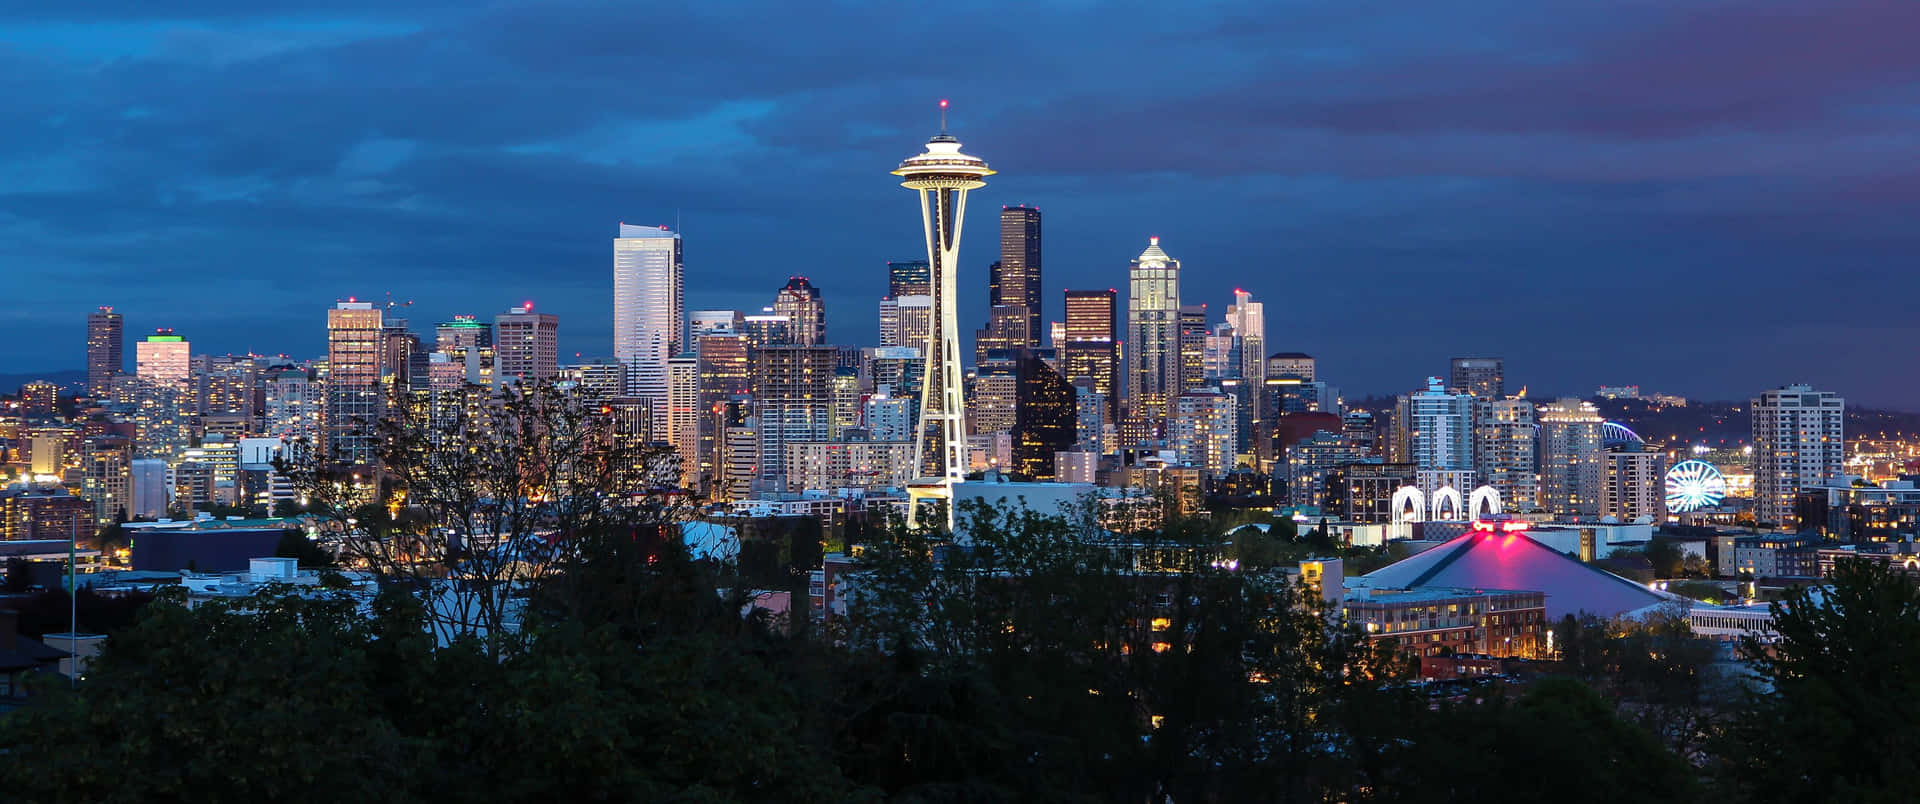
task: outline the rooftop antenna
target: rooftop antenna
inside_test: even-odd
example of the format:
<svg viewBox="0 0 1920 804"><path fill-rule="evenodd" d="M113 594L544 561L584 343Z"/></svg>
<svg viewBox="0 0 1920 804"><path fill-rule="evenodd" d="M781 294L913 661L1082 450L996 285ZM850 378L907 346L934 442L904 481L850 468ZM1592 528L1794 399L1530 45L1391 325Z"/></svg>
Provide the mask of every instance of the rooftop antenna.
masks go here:
<svg viewBox="0 0 1920 804"><path fill-rule="evenodd" d="M946 113L949 103L948 99L939 99L940 119L940 133L944 134L947 133L947 128Z"/></svg>

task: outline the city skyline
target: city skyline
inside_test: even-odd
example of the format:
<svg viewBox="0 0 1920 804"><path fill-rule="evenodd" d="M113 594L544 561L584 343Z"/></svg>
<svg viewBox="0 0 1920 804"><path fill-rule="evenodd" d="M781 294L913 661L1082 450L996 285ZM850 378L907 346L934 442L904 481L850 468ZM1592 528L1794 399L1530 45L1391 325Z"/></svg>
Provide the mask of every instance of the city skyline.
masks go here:
<svg viewBox="0 0 1920 804"><path fill-rule="evenodd" d="M528 8L340 11L321 25L297 26L270 9L81 20L90 11L42 9L8 27L35 44L18 55L60 92L21 95L25 134L0 163L29 169L0 198L13 237L7 262L32 266L21 306L0 317L0 364L8 374L82 369L82 355L38 340L100 305L114 305L137 333L170 326L205 350L321 354L326 344L304 326L336 297L414 299L416 321L495 311L529 298L562 318L561 360L612 354L604 288L606 230L619 219L686 229L689 307L757 310L790 274L811 276L828 300L833 343L875 343L885 261L916 256L910 218L866 169L935 129L930 99L954 97L957 128L1008 173L975 206L1029 204L1048 212L1044 321L1059 320L1062 289L1117 287L1140 238L1157 234L1184 261L1184 295L1223 310L1236 286L1271 304L1267 350L1313 353L1352 396L1408 391L1454 355L1504 355L1514 377L1553 394L1624 382L1698 398L1735 400L1792 381L1835 389L1862 404L1920 410L1920 379L1884 371L1872 343L1912 339L1893 305L1920 281L1885 268L1911 253L1912 183L1884 167L1912 161L1891 79L1920 62L1897 41L1919 11L1844 3L1800 16L1781 4L1686 11L1638 8L1596 19L1559 9L1551 18L1428 11L1420 28L1476 32L1474 49L1429 36L1412 47L1378 15L1326 10L1301 20L1212 11L1179 20L1039 8L1028 33L997 39L946 74L884 68L854 43L904 34L838 10L684 18L671 57L705 78L607 108L606 74L647 67L647 54L558 45L620 35L593 14L523 26ZM759 66L718 67L707 44L738 24L822 31L844 46L823 70L795 70L806 53L771 51ZM989 237L969 240L961 256L961 334L988 318L982 279L999 246ZM995 67L1029 36L1070 28L1105 46ZM1253 61L1229 80L1179 66L1203 50ZM1148 39L1172 51L1163 75L1109 56ZM814 248L778 265L756 258L756 244L806 234ZM1784 317L1756 315L1783 294L1846 298ZM777 166L792 173L791 186L748 185ZM144 155L140 172L84 171ZM459 114L424 113L434 96L463 106ZM76 21L118 22L82 36L64 28ZM1757 68L1788 49L1795 69ZM460 46L428 52L418 41L452 39ZM416 77L379 90L398 67ZM441 77L468 76L453 96Z"/></svg>

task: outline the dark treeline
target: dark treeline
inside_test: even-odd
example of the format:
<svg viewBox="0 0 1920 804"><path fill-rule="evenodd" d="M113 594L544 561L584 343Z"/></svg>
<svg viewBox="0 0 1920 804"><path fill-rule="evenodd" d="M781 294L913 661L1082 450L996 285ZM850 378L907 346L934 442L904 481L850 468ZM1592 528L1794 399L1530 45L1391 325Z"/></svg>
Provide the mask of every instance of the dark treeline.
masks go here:
<svg viewBox="0 0 1920 804"><path fill-rule="evenodd" d="M742 599L713 593L728 581L669 542L662 550L611 550L578 578L539 592L520 634L492 650L471 637L437 648L415 595L389 590L366 613L341 594L268 592L252 600L187 607L163 598L115 638L77 691L54 685L0 721L0 780L12 801L180 801L699 800L1130 801L1654 801L1909 800L1920 602L1902 579L1865 564L1844 569L1831 596L1784 614L1778 649L1752 666L1774 692L1731 698L1721 718L1701 717L1687 665L1655 661L1663 650L1697 650L1684 636L1645 630L1618 637L1597 623L1570 631L1566 674L1438 702L1397 681L1399 661L1327 621L1317 595L1241 574L1131 572L1134 567L1200 553L1163 541L1120 552L1081 538L1062 522L1018 513L974 529L976 548L939 557L905 534L876 543L856 626L825 633L740 614Z"/></svg>

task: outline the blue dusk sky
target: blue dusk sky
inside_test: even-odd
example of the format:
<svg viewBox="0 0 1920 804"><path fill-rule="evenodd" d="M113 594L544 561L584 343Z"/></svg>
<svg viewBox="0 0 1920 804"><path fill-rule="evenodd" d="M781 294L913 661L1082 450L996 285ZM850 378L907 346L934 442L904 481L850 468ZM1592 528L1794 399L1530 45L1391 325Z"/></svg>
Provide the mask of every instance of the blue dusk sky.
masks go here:
<svg viewBox="0 0 1920 804"><path fill-rule="evenodd" d="M951 130L1001 173L973 197L961 276L963 329L981 325L1000 204L1029 203L1044 210L1047 319L1059 318L1062 289L1125 287L1125 267L1154 234L1185 265L1183 296L1220 315L1237 285L1267 303L1269 349L1307 351L1349 396L1413 389L1454 355L1505 355L1510 384L1552 394L1622 383L1697 397L1738 398L1785 382L1808 381L1861 403L1920 410L1914 303L1920 291L1920 2L1874 2L953 3L947 15L924 3L280 2L274 0L0 1L0 260L8 301L0 313L0 374L81 368L85 312L107 303L126 313L128 336L172 326L200 351L322 354L324 309L339 297L406 299L416 330L456 313L492 314L526 300L561 316L563 354L609 355L611 243L617 222L684 225L689 308L758 309L794 273L823 288L835 341L873 343L886 260L923 256L917 202L886 173L937 128L936 99L952 98Z"/></svg>

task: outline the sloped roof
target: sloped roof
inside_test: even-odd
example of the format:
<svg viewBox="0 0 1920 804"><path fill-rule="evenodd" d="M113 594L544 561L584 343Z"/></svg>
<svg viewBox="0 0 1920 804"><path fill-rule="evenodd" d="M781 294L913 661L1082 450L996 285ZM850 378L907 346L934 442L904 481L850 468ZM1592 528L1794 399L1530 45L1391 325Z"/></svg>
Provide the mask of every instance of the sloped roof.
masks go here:
<svg viewBox="0 0 1920 804"><path fill-rule="evenodd" d="M1501 589L1545 592L1546 615L1556 620L1565 615L1589 612L1602 617L1613 617L1664 603L1668 598L1640 584L1590 566L1538 542L1520 532L1493 533L1471 532L1364 576L1360 585L1382 588L1415 589L1433 587Z"/></svg>
<svg viewBox="0 0 1920 804"><path fill-rule="evenodd" d="M1150 243L1147 249L1143 251L1136 260L1137 263L1150 263L1154 262L1163 263L1172 261L1171 257L1159 247L1159 238L1156 236L1149 239Z"/></svg>

